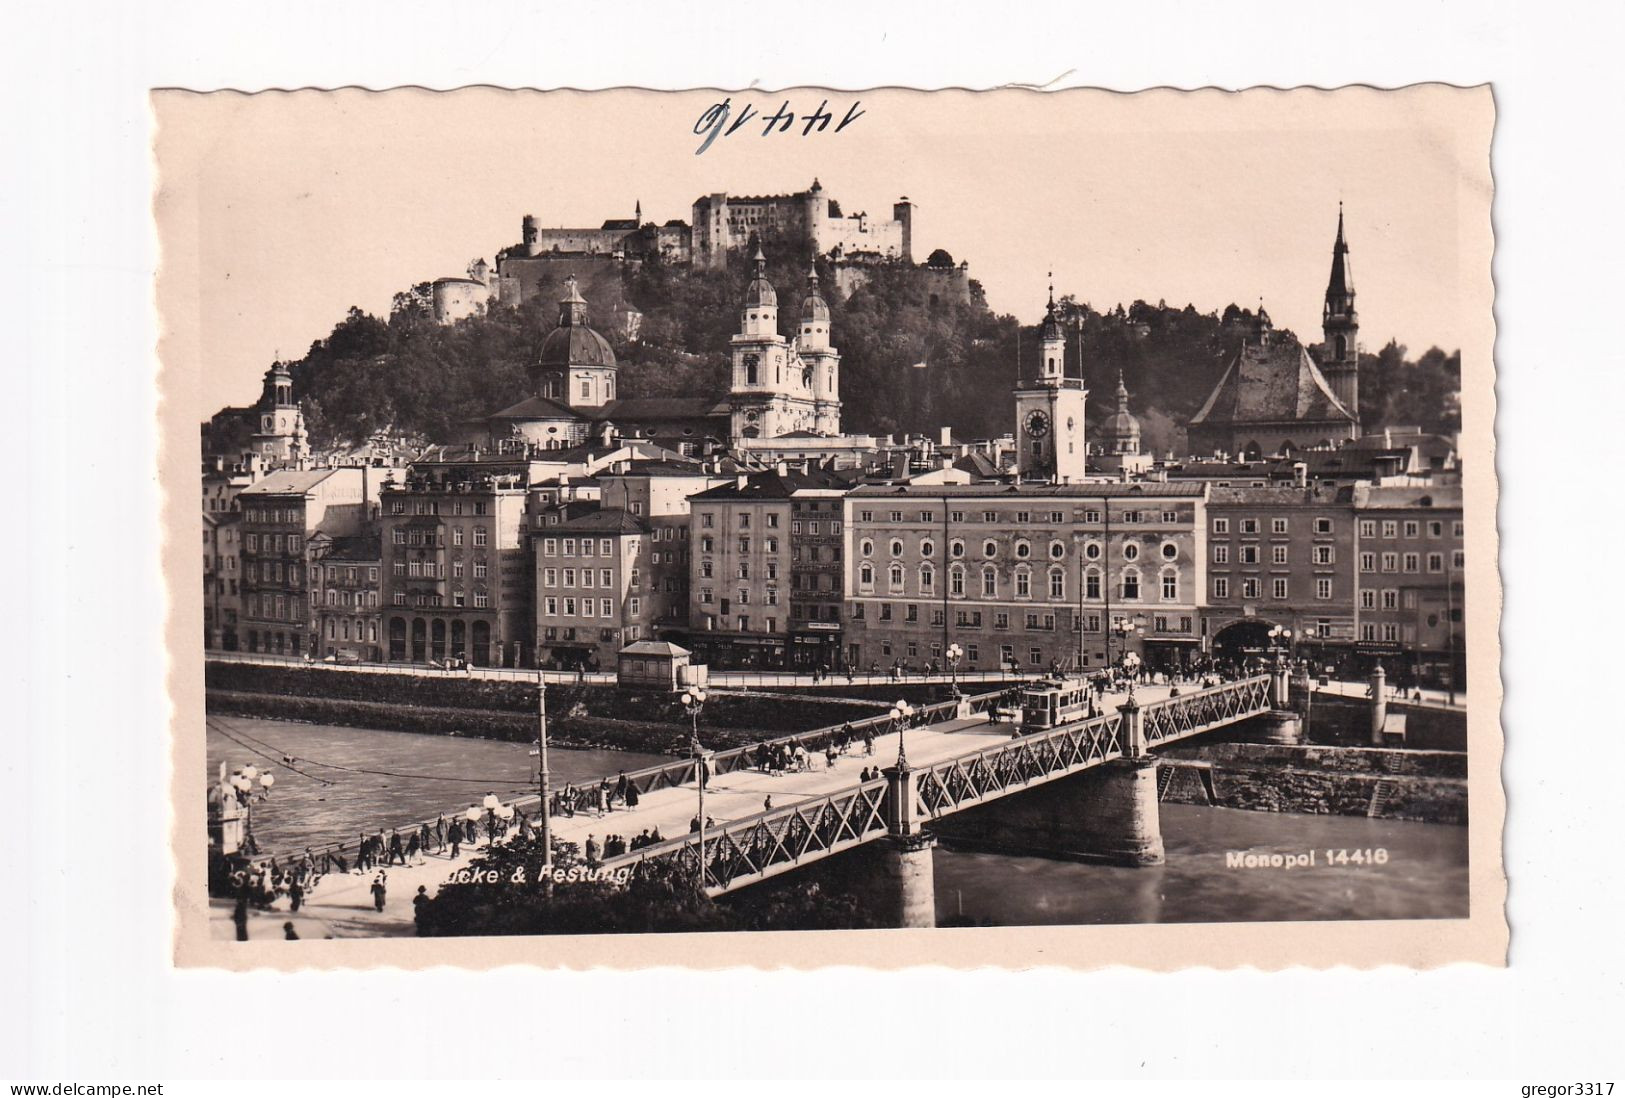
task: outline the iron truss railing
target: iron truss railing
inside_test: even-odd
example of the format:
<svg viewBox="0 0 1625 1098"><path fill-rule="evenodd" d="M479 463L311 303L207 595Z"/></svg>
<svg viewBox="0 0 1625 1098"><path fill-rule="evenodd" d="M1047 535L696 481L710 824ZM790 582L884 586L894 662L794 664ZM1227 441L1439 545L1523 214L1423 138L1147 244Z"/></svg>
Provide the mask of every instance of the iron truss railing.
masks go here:
<svg viewBox="0 0 1625 1098"><path fill-rule="evenodd" d="M1148 704L1142 708L1145 743L1149 746L1194 735L1266 712L1273 708L1270 690L1270 675L1261 675Z"/></svg>
<svg viewBox="0 0 1625 1098"><path fill-rule="evenodd" d="M821 797L706 829L704 840L705 885L708 893L715 896L750 883L754 883L887 834L886 805L888 782L883 779L864 783ZM682 838L651 846L603 863L606 872L625 868L634 874L670 869L688 879L699 879L700 835L692 833Z"/></svg>
<svg viewBox="0 0 1625 1098"><path fill-rule="evenodd" d="M920 771L916 777L918 806L923 815L935 818L1064 776L1124 754L1123 715L1110 714L1011 740L1004 744L943 762Z"/></svg>
<svg viewBox="0 0 1625 1098"><path fill-rule="evenodd" d="M1077 773L1133 751L1131 720L1142 721L1144 744L1174 742L1272 709L1268 676L1259 676L1144 705L1133 718L1120 711L1034 733L913 771L917 813L923 819L933 819ZM707 829L704 843L705 883L708 894L720 895L887 835L891 780L882 779ZM606 861L606 870L626 868L635 873L667 870L698 880L700 869L699 834L691 834Z"/></svg>

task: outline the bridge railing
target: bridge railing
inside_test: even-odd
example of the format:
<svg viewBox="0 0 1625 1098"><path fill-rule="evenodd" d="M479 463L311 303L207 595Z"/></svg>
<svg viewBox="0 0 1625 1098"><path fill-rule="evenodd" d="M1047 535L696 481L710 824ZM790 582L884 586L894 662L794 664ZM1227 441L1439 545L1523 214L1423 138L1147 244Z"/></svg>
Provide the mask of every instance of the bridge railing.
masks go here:
<svg viewBox="0 0 1625 1098"><path fill-rule="evenodd" d="M822 752L833 742L850 731L854 738L861 739L866 732L875 738L898 731L888 712L877 715L803 732L766 739L757 743L707 753L706 760L712 777L744 770L761 768L765 763L763 748L802 746L810 756ZM625 773L626 781L642 796L652 791L693 783L696 777L696 760L687 757ZM909 727L918 727L949 719L957 714L958 701L951 699L916 707ZM965 698L972 713L986 713L1005 692L995 691ZM576 801L570 806L580 810L592 806L598 782L573 789ZM617 776L608 780L617 785L620 780Z"/></svg>
<svg viewBox="0 0 1625 1098"><path fill-rule="evenodd" d="M1122 755L1125 750L1122 714L1112 713L1011 739L1006 743L935 764L920 771L915 779L918 810L932 819Z"/></svg>
<svg viewBox="0 0 1625 1098"><path fill-rule="evenodd" d="M882 779L861 783L843 790L712 827L705 830L703 878L706 891L715 894L786 871L802 863L859 845L886 833L887 780ZM604 861L606 871L626 869L634 875L670 872L695 881L701 878L701 835L692 831L687 835Z"/></svg>
<svg viewBox="0 0 1625 1098"><path fill-rule="evenodd" d="M1147 746L1196 734L1218 725L1230 723L1265 712L1273 708L1269 675L1258 675L1146 704L1142 708L1144 735Z"/></svg>

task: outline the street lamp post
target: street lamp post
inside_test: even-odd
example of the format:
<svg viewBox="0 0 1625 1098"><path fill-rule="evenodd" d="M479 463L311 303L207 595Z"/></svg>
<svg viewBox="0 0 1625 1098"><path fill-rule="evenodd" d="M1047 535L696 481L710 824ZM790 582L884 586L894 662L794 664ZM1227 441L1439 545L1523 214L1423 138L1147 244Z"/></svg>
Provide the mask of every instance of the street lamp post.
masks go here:
<svg viewBox="0 0 1625 1098"><path fill-rule="evenodd" d="M698 738L697 725L699 715L709 697L704 687L696 686L685 690L682 694L680 700L691 720L691 751L695 758L696 776L698 791L698 883L702 892L706 886L706 833L705 798L706 772L705 751Z"/></svg>
<svg viewBox="0 0 1625 1098"><path fill-rule="evenodd" d="M550 819L550 776L548 750L545 672L538 665L538 756L539 760L538 783L540 797L541 837L543 849L543 869L550 879L553 865Z"/></svg>
<svg viewBox="0 0 1625 1098"><path fill-rule="evenodd" d="M911 704L903 700L897 700L890 709L889 714L898 731L898 768L907 770L907 764L904 740L904 731L913 717L915 710Z"/></svg>
<svg viewBox="0 0 1625 1098"><path fill-rule="evenodd" d="M957 668L964 654L962 647L956 642L949 645L944 654L950 668L952 697L957 701L960 697L960 691L957 685Z"/></svg>

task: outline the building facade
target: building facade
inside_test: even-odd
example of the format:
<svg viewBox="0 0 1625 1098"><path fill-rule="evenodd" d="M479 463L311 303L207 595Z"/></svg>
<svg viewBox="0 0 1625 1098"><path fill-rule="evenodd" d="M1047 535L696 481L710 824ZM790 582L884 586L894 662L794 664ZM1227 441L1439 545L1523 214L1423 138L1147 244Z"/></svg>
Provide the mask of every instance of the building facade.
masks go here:
<svg viewBox="0 0 1625 1098"><path fill-rule="evenodd" d="M1018 470L1024 475L1061 483L1081 482L1086 475L1085 415L1087 395L1082 379L1065 376L1065 338L1056 310L1052 289L1040 331L1040 370L1037 378L1019 380L1015 392L1017 421L1016 428Z"/></svg>
<svg viewBox="0 0 1625 1098"><path fill-rule="evenodd" d="M701 467L666 461L632 461L600 474L604 507L621 509L648 524L649 538L643 595L651 634L654 638L686 643L691 611L691 496L736 479L704 471Z"/></svg>
<svg viewBox="0 0 1625 1098"><path fill-rule="evenodd" d="M789 663L797 669L825 668L833 669L844 665L843 637L844 577L844 491L834 487L822 489L808 488L794 492L791 502L790 537L790 638Z"/></svg>
<svg viewBox="0 0 1625 1098"><path fill-rule="evenodd" d="M556 668L596 670L615 667L617 654L625 646L650 636L654 619L649 594L649 565L650 527L643 519L619 508L602 508L545 530L535 539L536 601L535 642L539 665Z"/></svg>
<svg viewBox="0 0 1625 1098"><path fill-rule="evenodd" d="M241 609L241 573L239 548L242 512L229 511L203 514L204 606L205 648L234 651L239 647L238 627Z"/></svg>
<svg viewBox="0 0 1625 1098"><path fill-rule="evenodd" d="M1218 658L1239 660L1266 657L1276 651L1310 659L1315 665L1348 667L1357 635L1354 614L1354 523L1351 487L1268 486L1212 487L1208 499L1208 589L1203 612L1203 644ZM1290 630L1291 636L1271 635L1271 630Z"/></svg>
<svg viewBox="0 0 1625 1098"><path fill-rule="evenodd" d="M358 535L376 515L381 482L388 471L369 467L337 467L324 469L275 471L242 491L239 496L242 519L239 545L242 571L241 640L245 651L298 656L314 653L320 648L315 634L315 590L309 583L308 542L319 533L333 537Z"/></svg>
<svg viewBox="0 0 1625 1098"><path fill-rule="evenodd" d="M1464 576L1465 552L1463 536L1462 491L1459 485L1356 485L1353 491L1358 594L1355 608L1358 636L1356 649L1365 668L1382 662L1392 681L1416 681L1465 688Z"/></svg>
<svg viewBox="0 0 1625 1098"><path fill-rule="evenodd" d="M309 545L309 565L316 647L311 654L316 657L381 662L383 655L381 635L382 567L381 540L376 533L334 537L324 532L312 535Z"/></svg>
<svg viewBox="0 0 1625 1098"><path fill-rule="evenodd" d="M387 661L420 663L456 659L482 666L525 666L534 659L529 552L524 530L529 464L523 456L483 455L476 451L437 454L439 460L415 462L400 481L391 480L382 491L380 525L384 652Z"/></svg>
<svg viewBox="0 0 1625 1098"><path fill-rule="evenodd" d="M1013 665L1024 670L1103 667L1133 653L1154 667L1186 666L1200 647L1199 602L1206 580L1205 484L1136 484L877 486L858 487L845 498L846 660L864 669L940 664L950 644L961 644L966 669L989 670Z"/></svg>

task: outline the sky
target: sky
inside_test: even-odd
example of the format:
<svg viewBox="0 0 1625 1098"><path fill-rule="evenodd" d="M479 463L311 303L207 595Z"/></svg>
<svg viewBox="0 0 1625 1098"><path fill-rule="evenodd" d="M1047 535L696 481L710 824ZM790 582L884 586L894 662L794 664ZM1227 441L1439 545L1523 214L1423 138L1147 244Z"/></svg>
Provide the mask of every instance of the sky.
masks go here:
<svg viewBox="0 0 1625 1098"><path fill-rule="evenodd" d="M1452 351L1483 319L1465 314L1463 302L1479 271L1465 269L1458 210L1488 208L1470 189L1488 172L1461 159L1487 150L1489 92L1429 86L1397 91L1022 92L515 92L487 89L382 92L156 93L155 208L162 259L157 292L165 329L159 353L204 417L222 405L252 402L274 357L298 358L353 306L384 315L394 293L420 281L463 274L468 262L519 241L521 216L534 213L542 227L593 226L641 206L646 220L690 219L693 200L705 193L774 194L804 190L816 176L846 212L886 218L900 195L915 202L915 259L944 247L984 285L990 306L1032 324L1042 315L1047 283L1101 309L1140 298L1209 311L1264 302L1275 322L1315 342L1340 201L1344 206L1364 347L1375 352L1392 337L1418 354L1433 344ZM695 127L710 106L727 98L732 122L747 105L755 115L700 153ZM763 120L787 100L799 119L790 131L763 135ZM826 101L831 122L804 136L802 120ZM861 115L834 131L853 104Z"/></svg>

